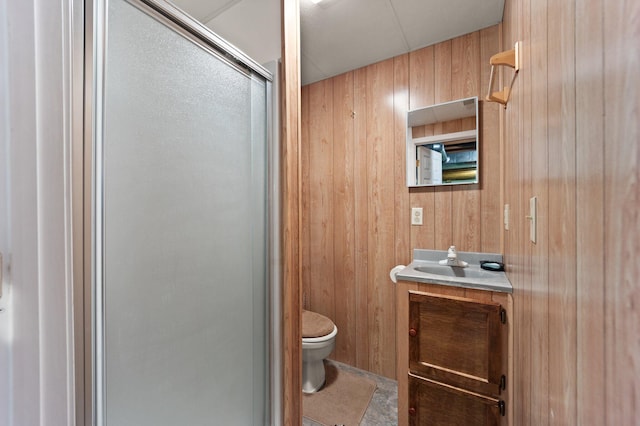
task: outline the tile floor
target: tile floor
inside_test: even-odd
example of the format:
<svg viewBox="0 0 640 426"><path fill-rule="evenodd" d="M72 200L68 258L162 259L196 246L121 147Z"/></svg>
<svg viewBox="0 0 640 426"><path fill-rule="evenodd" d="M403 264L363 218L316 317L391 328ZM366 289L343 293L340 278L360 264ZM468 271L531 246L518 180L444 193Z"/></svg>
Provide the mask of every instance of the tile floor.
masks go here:
<svg viewBox="0 0 640 426"><path fill-rule="evenodd" d="M397 382L393 380L365 371L331 360L325 361L334 365L338 368L354 374L364 376L376 382L377 388L359 426L393 426L397 425ZM320 426L320 424L309 419L303 417L303 426Z"/></svg>

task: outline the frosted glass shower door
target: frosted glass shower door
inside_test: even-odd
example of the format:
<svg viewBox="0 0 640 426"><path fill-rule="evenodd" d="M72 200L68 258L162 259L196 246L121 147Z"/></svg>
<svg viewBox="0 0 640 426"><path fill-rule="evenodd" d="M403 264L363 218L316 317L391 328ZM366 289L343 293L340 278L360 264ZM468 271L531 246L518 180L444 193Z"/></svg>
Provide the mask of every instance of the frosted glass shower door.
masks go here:
<svg viewBox="0 0 640 426"><path fill-rule="evenodd" d="M266 150L268 82L261 77L226 61L192 36L126 0L109 0L107 8L103 106L103 138L96 144L96 240L102 248L96 248L96 279L97 357L98 414L107 426L242 425L265 424L268 409L266 213Z"/></svg>

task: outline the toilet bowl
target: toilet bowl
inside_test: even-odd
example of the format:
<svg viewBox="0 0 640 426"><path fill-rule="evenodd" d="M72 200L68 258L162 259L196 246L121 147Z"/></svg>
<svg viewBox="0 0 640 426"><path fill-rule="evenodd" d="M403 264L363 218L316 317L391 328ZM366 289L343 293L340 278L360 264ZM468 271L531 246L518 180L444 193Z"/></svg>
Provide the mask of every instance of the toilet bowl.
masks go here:
<svg viewBox="0 0 640 426"><path fill-rule="evenodd" d="M302 356L303 360L302 371L302 391L305 393L313 393L321 389L325 382L325 369L323 361L333 351L335 344L335 339L338 330L334 323L328 318L320 314L310 311L303 310L302 315Z"/></svg>

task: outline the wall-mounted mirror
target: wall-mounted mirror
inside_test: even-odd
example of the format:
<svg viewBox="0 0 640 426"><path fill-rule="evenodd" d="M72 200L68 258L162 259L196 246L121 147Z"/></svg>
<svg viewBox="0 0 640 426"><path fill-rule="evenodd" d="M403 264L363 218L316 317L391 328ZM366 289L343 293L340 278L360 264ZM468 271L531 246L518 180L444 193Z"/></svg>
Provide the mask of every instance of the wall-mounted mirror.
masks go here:
<svg viewBox="0 0 640 426"><path fill-rule="evenodd" d="M412 187L447 185L474 184L479 183L479 130L478 97L471 97L412 110L407 112L407 186Z"/></svg>

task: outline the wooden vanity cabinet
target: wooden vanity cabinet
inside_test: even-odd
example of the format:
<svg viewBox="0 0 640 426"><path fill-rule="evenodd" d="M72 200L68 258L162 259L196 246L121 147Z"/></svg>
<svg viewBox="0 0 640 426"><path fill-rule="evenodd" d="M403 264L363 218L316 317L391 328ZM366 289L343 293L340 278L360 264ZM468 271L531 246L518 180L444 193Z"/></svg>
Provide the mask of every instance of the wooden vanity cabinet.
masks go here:
<svg viewBox="0 0 640 426"><path fill-rule="evenodd" d="M431 381L409 373L409 424L413 426L422 425L458 425L462 426L479 425L501 425L504 407L498 399L487 397L450 386L446 386L440 383Z"/></svg>
<svg viewBox="0 0 640 426"><path fill-rule="evenodd" d="M430 379L491 396L499 396L504 375L502 357L502 324L501 305L494 302L482 302L466 299L440 296L410 292L409 335L409 370Z"/></svg>
<svg viewBox="0 0 640 426"><path fill-rule="evenodd" d="M421 291L425 287L430 290L438 289L435 285L415 285L408 286L401 296L405 298L404 314L399 311L398 333L403 333L407 337L399 341L399 345L406 341L406 350L399 350L399 410L406 410L406 414L399 412L399 425L507 425L508 336L508 295L476 290L462 290L464 297Z"/></svg>

